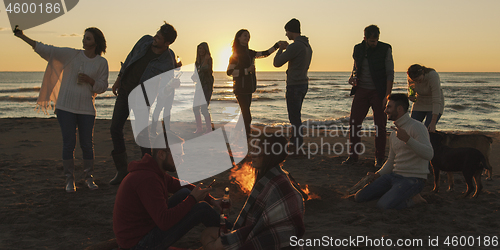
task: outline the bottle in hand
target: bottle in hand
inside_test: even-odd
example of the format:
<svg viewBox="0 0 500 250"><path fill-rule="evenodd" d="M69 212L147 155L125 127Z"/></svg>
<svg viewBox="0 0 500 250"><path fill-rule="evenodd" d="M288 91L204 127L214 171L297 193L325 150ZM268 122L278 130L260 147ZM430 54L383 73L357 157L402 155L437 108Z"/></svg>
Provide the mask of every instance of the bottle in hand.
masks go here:
<svg viewBox="0 0 500 250"><path fill-rule="evenodd" d="M227 187L226 186L224 195L222 199L221 205L222 211L221 209L221 214L227 215L229 213L230 205L229 187Z"/></svg>
<svg viewBox="0 0 500 250"><path fill-rule="evenodd" d="M228 230L226 226L226 218L223 213L222 215L221 213L220 218L220 222L219 233L219 237L224 235L224 234L228 233Z"/></svg>
<svg viewBox="0 0 500 250"><path fill-rule="evenodd" d="M354 95L356 91L358 83L357 74L356 70L353 70L351 74L351 78L349 82L352 86L350 94L350 96Z"/></svg>
<svg viewBox="0 0 500 250"><path fill-rule="evenodd" d="M409 97L414 97L414 99L415 97L414 102L416 102L416 93L414 84L410 84L408 88L408 93Z"/></svg>
<svg viewBox="0 0 500 250"><path fill-rule="evenodd" d="M84 74L84 63L82 63L79 68L77 78L78 76L77 81L77 83L80 84L84 84L84 82L80 80L80 75Z"/></svg>
<svg viewBox="0 0 500 250"><path fill-rule="evenodd" d="M356 87L357 86L357 82L358 82L356 70L353 70L351 75L352 79L352 83L353 87Z"/></svg>

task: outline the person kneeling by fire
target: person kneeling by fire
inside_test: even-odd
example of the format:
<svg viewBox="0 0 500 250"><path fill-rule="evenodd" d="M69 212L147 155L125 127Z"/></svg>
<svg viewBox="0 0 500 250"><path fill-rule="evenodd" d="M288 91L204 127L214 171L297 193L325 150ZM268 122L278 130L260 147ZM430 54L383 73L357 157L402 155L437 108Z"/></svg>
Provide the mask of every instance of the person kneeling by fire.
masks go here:
<svg viewBox="0 0 500 250"><path fill-rule="evenodd" d="M290 247L290 238L293 236L301 238L305 233L304 216L305 209L303 197L287 172L283 170L282 166L287 155L286 150L276 152L272 147L284 149L288 139L280 136L273 135L269 137L262 136L251 148L252 164L256 174L255 183L251 192L231 231L219 237L219 228L207 228L202 234L201 241L205 250L232 249L281 249Z"/></svg>

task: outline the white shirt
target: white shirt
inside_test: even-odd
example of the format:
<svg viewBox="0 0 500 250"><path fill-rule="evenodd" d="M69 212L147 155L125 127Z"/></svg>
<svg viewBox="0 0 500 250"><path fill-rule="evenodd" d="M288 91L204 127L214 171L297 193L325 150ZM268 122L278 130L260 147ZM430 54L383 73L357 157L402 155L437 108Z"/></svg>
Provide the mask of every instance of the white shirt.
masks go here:
<svg viewBox="0 0 500 250"><path fill-rule="evenodd" d="M37 42L35 50L40 56L48 61L47 69L45 73L40 95L39 101L45 91L50 96L50 100L56 103L55 108L78 114L96 115L95 102L95 98L97 94L104 93L108 87L108 76L109 72L107 60L99 55L97 55L93 58L89 58L85 55L83 50L56 47ZM81 65L83 65L83 72L96 81L93 87L87 83L78 84L77 81L79 70Z"/></svg>

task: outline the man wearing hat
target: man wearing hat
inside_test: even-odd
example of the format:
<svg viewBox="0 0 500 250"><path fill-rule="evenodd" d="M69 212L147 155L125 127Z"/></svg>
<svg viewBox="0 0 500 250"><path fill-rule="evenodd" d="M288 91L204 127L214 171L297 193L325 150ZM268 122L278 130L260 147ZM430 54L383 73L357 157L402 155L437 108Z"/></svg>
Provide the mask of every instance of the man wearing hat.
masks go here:
<svg viewBox="0 0 500 250"><path fill-rule="evenodd" d="M303 147L301 112L302 104L308 89L308 78L307 74L312 56L312 49L309 43L309 39L305 36L301 36L300 24L299 20L293 18L285 25L286 35L289 40L295 41L289 45L286 42L280 43L280 47L274 59L274 67L280 67L288 62L288 67L286 81L286 98L288 114L293 131L290 141L294 153L298 154L300 153L305 154Z"/></svg>

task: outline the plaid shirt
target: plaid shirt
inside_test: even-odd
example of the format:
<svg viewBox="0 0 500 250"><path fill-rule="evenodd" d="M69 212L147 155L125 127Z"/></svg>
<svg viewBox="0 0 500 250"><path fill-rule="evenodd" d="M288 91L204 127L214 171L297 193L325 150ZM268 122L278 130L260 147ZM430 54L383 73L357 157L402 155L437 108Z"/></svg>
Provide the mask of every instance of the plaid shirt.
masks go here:
<svg viewBox="0 0 500 250"><path fill-rule="evenodd" d="M260 179L253 189L237 219L233 231L221 237L222 243L225 249L279 249L290 246L290 236L302 237L305 231L304 216L305 211L303 198L297 189L295 189L287 175L287 173L279 166L268 171L265 176Z"/></svg>

